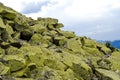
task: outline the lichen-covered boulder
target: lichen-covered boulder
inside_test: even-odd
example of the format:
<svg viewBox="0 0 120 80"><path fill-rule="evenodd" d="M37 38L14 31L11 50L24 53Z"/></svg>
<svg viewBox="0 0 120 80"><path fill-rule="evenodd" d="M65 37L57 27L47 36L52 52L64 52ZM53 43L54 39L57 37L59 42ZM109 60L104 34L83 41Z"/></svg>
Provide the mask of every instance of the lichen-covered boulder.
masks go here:
<svg viewBox="0 0 120 80"><path fill-rule="evenodd" d="M0 15L2 15L2 17L8 19L12 19L12 20L16 18L16 16L15 11L10 8L5 6L1 3L0 4Z"/></svg>
<svg viewBox="0 0 120 80"><path fill-rule="evenodd" d="M2 58L5 53L5 50L1 48L0 49L0 60Z"/></svg>
<svg viewBox="0 0 120 80"><path fill-rule="evenodd" d="M61 28L65 26L61 23L59 23L54 26L56 28Z"/></svg>
<svg viewBox="0 0 120 80"><path fill-rule="evenodd" d="M25 67L26 63L25 59L19 56L15 55L7 55L3 57L3 60L7 62L8 62L8 64L6 62L6 66L7 65L10 67L10 71L12 72L13 71L17 71Z"/></svg>
<svg viewBox="0 0 120 80"><path fill-rule="evenodd" d="M40 24L36 24L32 26L30 26L33 32L36 33L42 33L46 31L47 31L47 29L44 25Z"/></svg>
<svg viewBox="0 0 120 80"><path fill-rule="evenodd" d="M1 15L4 15L1 17L5 18L10 19L15 19L16 18L16 14L11 11L6 10L2 10L4 11L0 12Z"/></svg>
<svg viewBox="0 0 120 80"><path fill-rule="evenodd" d="M97 44L97 49L98 47L99 51L103 52L105 54L109 54L113 51L104 44Z"/></svg>
<svg viewBox="0 0 120 80"><path fill-rule="evenodd" d="M96 44L98 43L89 38L83 37L80 38L83 45L87 47L96 48Z"/></svg>
<svg viewBox="0 0 120 80"><path fill-rule="evenodd" d="M116 71L120 71L120 63L118 61L120 60L119 56L120 58L120 52L115 52L117 51L113 52L111 56L108 58L106 59L111 62L112 66L111 65L111 69Z"/></svg>
<svg viewBox="0 0 120 80"><path fill-rule="evenodd" d="M50 42L46 39L43 37L41 36L43 35L38 34L34 34L29 41L30 44L35 45L42 45L46 44L46 46L50 45L52 43Z"/></svg>
<svg viewBox="0 0 120 80"><path fill-rule="evenodd" d="M66 37L67 38L74 38L76 36L74 32L66 31L59 31L59 35L60 34Z"/></svg>
<svg viewBox="0 0 120 80"><path fill-rule="evenodd" d="M73 71L77 74L75 75L79 78L80 77L84 79L85 80L91 80L91 77L93 73L92 72L91 68L86 64L81 62L82 63L77 64L73 64Z"/></svg>
<svg viewBox="0 0 120 80"><path fill-rule="evenodd" d="M100 78L99 80L120 80L120 78L119 74L116 73L116 72L108 70L102 69L96 69L96 71L101 75L97 75L101 77Z"/></svg>
<svg viewBox="0 0 120 80"><path fill-rule="evenodd" d="M77 41L76 38L74 38L67 40L67 41L65 45L66 47L67 48L75 52L80 52L82 48L81 47L81 43L78 39Z"/></svg>
<svg viewBox="0 0 120 80"><path fill-rule="evenodd" d="M103 53L102 53L96 48L84 47L83 48L84 50L93 56L100 57L104 56L103 55Z"/></svg>
<svg viewBox="0 0 120 80"><path fill-rule="evenodd" d="M44 18L38 17L38 19L37 20L44 23L49 24L57 24L58 22L58 20L57 19L49 18Z"/></svg>
<svg viewBox="0 0 120 80"><path fill-rule="evenodd" d="M6 27L1 17L0 18L0 29L2 29L6 28Z"/></svg>
<svg viewBox="0 0 120 80"><path fill-rule="evenodd" d="M6 75L10 73L10 68L6 66L2 63L0 61L0 75Z"/></svg>
<svg viewBox="0 0 120 80"><path fill-rule="evenodd" d="M67 39L63 36L55 36L54 39L54 41L53 41L55 45L59 46L63 46L66 42Z"/></svg>

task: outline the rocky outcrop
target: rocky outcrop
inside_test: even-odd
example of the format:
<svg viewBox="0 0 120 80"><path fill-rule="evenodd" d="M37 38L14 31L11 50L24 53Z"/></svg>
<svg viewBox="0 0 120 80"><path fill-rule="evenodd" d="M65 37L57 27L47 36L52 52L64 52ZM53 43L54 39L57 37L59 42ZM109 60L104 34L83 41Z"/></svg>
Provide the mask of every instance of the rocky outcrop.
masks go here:
<svg viewBox="0 0 120 80"><path fill-rule="evenodd" d="M59 29L63 27L63 23L59 23L57 19L49 18L40 18L40 17L36 20L31 19L33 18L28 18L12 9L7 7L2 4L0 4L0 79L3 80L120 80L120 62L119 64L120 51L106 44L102 44L98 43L91 39L86 37L82 37L76 36L74 32L66 31Z"/></svg>

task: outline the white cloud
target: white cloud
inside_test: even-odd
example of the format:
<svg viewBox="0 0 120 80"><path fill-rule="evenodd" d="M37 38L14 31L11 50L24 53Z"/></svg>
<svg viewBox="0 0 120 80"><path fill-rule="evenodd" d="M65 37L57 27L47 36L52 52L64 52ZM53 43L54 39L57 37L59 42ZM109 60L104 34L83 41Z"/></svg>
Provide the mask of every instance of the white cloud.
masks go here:
<svg viewBox="0 0 120 80"><path fill-rule="evenodd" d="M100 18L104 16L106 14L111 10L114 8L120 8L120 1L118 0L74 0L72 5L67 8L66 9L66 13L72 17L73 18L78 18L82 20L88 20L91 19L89 20L96 18L94 19Z"/></svg>
<svg viewBox="0 0 120 80"><path fill-rule="evenodd" d="M85 33L85 35L90 35L88 36L92 35L101 34L108 32L114 31L115 29L113 27L105 25L96 25L96 28L95 26L93 30L92 28L92 32L90 29L90 31Z"/></svg>
<svg viewBox="0 0 120 80"><path fill-rule="evenodd" d="M100 18L104 18L109 15L110 15L110 11L114 10L115 9L119 9L120 7L120 1L118 0L52 0L50 1L55 3L54 5L52 4L46 5L48 6L44 6L40 9L42 10L37 13L28 14L27 16L31 16L35 19L40 16L41 17L51 17L58 18L60 21L61 22L65 24L65 26L75 25L79 23L80 22L85 22L93 20L99 20Z"/></svg>
<svg viewBox="0 0 120 80"><path fill-rule="evenodd" d="M48 1L46 0L0 0L0 2L4 3L3 4L16 10L19 12L26 6L26 4L32 3L30 2L36 3L40 1L43 2L44 1ZM32 8L32 5L31 6Z"/></svg>

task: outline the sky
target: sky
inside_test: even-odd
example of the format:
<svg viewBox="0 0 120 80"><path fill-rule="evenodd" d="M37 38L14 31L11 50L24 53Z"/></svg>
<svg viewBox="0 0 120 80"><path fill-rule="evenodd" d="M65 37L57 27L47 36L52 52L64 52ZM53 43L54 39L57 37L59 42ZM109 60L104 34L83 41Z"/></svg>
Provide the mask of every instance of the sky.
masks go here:
<svg viewBox="0 0 120 80"><path fill-rule="evenodd" d="M120 0L0 0L3 4L14 9L19 12L29 17L32 17L33 19L37 19L37 17L50 17L59 19L59 22L64 24L64 28L62 28L63 30L72 31L76 33L76 35L81 36L86 36L96 40L120 40L120 26L119 28L120 22Z"/></svg>

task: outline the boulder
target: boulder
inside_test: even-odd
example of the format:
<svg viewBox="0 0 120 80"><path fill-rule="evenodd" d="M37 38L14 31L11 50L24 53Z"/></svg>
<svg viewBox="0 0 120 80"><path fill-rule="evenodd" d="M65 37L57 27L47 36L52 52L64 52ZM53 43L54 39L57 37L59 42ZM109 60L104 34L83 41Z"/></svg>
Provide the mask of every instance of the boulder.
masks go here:
<svg viewBox="0 0 120 80"><path fill-rule="evenodd" d="M30 26L32 31L35 33L42 33L48 30L47 29L44 25L38 24L34 24L36 25Z"/></svg>
<svg viewBox="0 0 120 80"><path fill-rule="evenodd" d="M119 55L120 57L120 52L114 51L116 52L113 52L111 56L106 59L111 62L112 66L111 65L111 69L119 72L120 70L120 66L119 68L120 65L118 61L120 60Z"/></svg>
<svg viewBox="0 0 120 80"><path fill-rule="evenodd" d="M10 73L10 68L6 66L2 63L0 61L0 75L6 75Z"/></svg>
<svg viewBox="0 0 120 80"><path fill-rule="evenodd" d="M2 18L0 16L0 29L4 29L7 27L5 25ZM3 30L1 30L1 31L2 31Z"/></svg>
<svg viewBox="0 0 120 80"><path fill-rule="evenodd" d="M10 68L10 71L13 72L14 71L18 71L23 68L25 67L26 63L25 59L16 55L7 55L3 57L3 61L4 60L9 63L6 63L6 66L7 64Z"/></svg>
<svg viewBox="0 0 120 80"><path fill-rule="evenodd" d="M67 40L65 45L66 47L67 48L75 52L80 52L82 48L81 47L81 43L78 39L77 41L76 38L72 38L72 39Z"/></svg>
<svg viewBox="0 0 120 80"><path fill-rule="evenodd" d="M100 75L100 80L120 80L120 76L116 73L113 71L102 69L96 69L96 71L100 74L99 77Z"/></svg>
<svg viewBox="0 0 120 80"><path fill-rule="evenodd" d="M12 11L7 9L4 9L0 11L0 16L1 14L3 18L11 19L15 19L16 18L16 14Z"/></svg>

